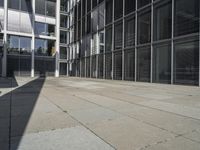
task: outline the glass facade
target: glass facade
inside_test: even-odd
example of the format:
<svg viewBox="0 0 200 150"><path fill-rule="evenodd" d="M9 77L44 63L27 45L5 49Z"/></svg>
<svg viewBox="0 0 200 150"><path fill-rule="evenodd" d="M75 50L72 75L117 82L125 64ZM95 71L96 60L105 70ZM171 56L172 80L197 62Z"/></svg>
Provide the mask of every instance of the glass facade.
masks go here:
<svg viewBox="0 0 200 150"><path fill-rule="evenodd" d="M8 50L9 59L13 58L15 65L21 63L20 59L26 57L31 56L34 51L35 55L35 74L52 75L56 68L60 68L60 74L62 75L121 80L174 84L199 85L199 60L200 56L199 51L199 42L200 36L199 31L200 27L199 20L199 0L103 0L60 0L60 8L56 8L56 0L35 0L36 4L35 11L33 11L30 0L8 0L7 30L9 31L8 41L9 45ZM1 14L4 1L0 1L0 20L3 26L2 18L4 18ZM35 34L34 41L34 47L32 40L32 34ZM9 71L15 74L23 72L19 70L15 72ZM57 9L60 9L60 14L56 15ZM36 17L32 15L32 12L36 13ZM60 57L55 57L57 52ZM8 66L12 68L9 61ZM60 22L56 23L57 18Z"/></svg>

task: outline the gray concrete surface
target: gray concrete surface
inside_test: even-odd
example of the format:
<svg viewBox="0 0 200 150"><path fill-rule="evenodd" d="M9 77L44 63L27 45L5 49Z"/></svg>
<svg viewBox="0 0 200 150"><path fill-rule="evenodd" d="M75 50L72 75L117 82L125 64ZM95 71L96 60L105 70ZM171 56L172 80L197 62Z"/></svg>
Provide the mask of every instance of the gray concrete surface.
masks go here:
<svg viewBox="0 0 200 150"><path fill-rule="evenodd" d="M0 150L115 150L113 149L122 150L200 150L200 87L170 85L142 83L119 81L72 78L20 78L12 79L0 78Z"/></svg>

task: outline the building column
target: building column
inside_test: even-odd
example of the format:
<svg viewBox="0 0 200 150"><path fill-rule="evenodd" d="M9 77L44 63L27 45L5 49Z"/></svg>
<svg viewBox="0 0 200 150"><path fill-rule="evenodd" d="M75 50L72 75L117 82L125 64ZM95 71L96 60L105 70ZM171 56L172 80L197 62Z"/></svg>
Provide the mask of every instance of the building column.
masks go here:
<svg viewBox="0 0 200 150"><path fill-rule="evenodd" d="M7 23L8 5L7 6L8 2L7 0L4 0L4 26L3 24L4 28L3 31L4 31L3 46L3 51L2 66L2 76L5 77L7 76Z"/></svg>
<svg viewBox="0 0 200 150"><path fill-rule="evenodd" d="M34 77L35 72L34 69L34 65L35 61L34 63L35 56L34 58L35 43L35 36L34 32L35 24L35 0L32 0L32 8L33 12L32 19L32 36L31 51L31 77Z"/></svg>
<svg viewBox="0 0 200 150"><path fill-rule="evenodd" d="M56 44L55 49L56 47L56 54L55 58L56 56L55 65L55 77L59 77L59 56L60 50L59 52L60 46L59 47L60 43L60 0L57 0L56 7Z"/></svg>

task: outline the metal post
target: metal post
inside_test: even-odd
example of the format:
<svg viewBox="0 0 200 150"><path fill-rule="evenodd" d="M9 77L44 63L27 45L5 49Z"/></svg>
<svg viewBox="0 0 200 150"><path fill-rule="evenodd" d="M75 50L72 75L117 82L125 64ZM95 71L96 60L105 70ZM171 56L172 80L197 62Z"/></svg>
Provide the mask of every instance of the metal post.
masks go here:
<svg viewBox="0 0 200 150"><path fill-rule="evenodd" d="M125 12L125 0L123 0L123 23L122 21L123 24L122 29L123 27L122 32L122 80L124 80L124 69L125 71L124 66L124 46L125 48L124 43L124 38L125 32L124 34L125 29L124 31L125 25L125 18L124 20Z"/></svg>
<svg viewBox="0 0 200 150"><path fill-rule="evenodd" d="M114 9L115 4L115 0L113 0L113 10L112 23L112 47L111 51L112 55L112 66L111 71L112 69L111 75L112 81L114 78L114 28L115 30L114 25L114 20L115 12L114 14L115 7Z"/></svg>

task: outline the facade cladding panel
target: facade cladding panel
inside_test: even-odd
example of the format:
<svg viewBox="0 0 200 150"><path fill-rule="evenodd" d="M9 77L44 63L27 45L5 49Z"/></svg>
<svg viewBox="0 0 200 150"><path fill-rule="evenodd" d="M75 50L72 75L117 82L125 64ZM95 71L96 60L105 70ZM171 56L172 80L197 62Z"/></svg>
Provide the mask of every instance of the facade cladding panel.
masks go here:
<svg viewBox="0 0 200 150"><path fill-rule="evenodd" d="M60 75L94 78L148 82L173 84L199 85L199 62L200 54L199 41L200 37L199 32L200 27L199 22L199 16L200 12L199 5L199 0L60 0L60 7L56 8L56 0L35 0L35 11L33 11L31 0L0 0L0 27L9 31L9 34L5 34L1 29L1 35L6 36L8 48L7 53L7 76L18 75L30 75L32 70L34 70L35 75L54 75L56 68L60 68ZM5 12L4 7L5 2L8 2L7 20L4 19ZM56 23L56 17L60 17L60 23ZM34 46L31 44L34 39ZM8 25L4 25L5 20ZM0 66L1 69L6 67ZM0 45L1 49L4 47Z"/></svg>

